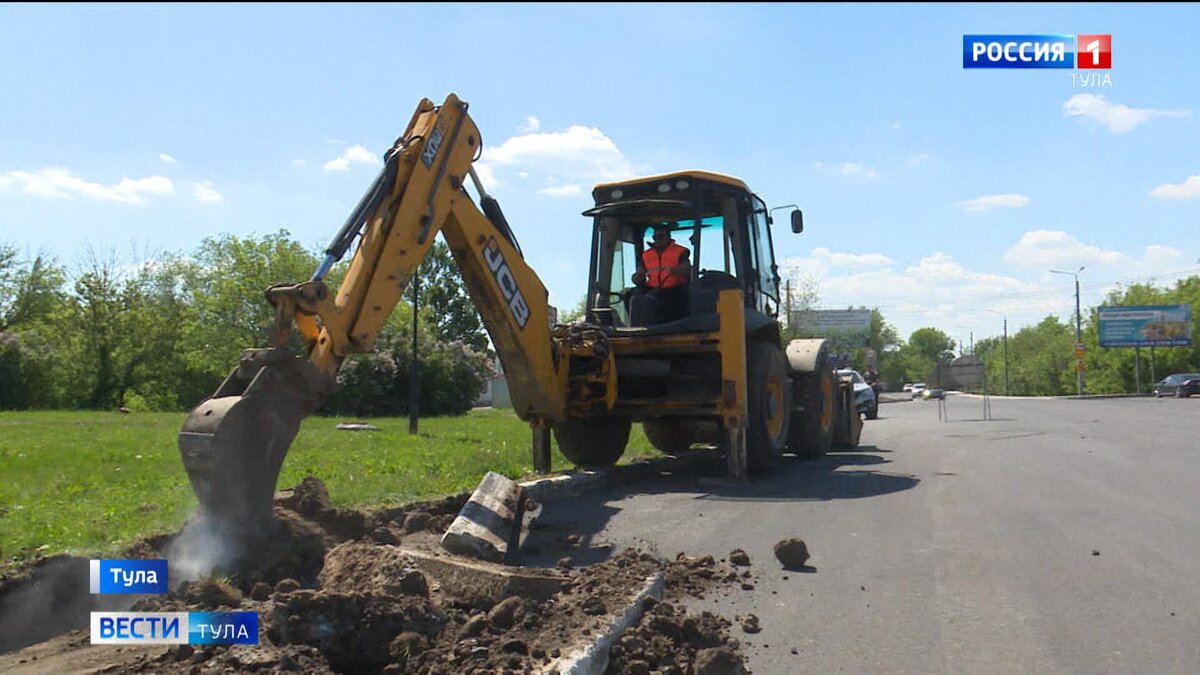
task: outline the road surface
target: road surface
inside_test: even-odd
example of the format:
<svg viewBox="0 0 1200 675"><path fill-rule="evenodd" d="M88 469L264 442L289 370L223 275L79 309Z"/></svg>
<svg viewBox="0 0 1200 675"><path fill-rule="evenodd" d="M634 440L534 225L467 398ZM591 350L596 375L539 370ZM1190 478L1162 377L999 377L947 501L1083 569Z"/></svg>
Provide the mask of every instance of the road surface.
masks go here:
<svg viewBox="0 0 1200 675"><path fill-rule="evenodd" d="M882 405L880 419L866 423L860 449L805 463L789 459L778 475L747 488L692 474L595 492L546 508L543 532L583 532L585 545L573 551L581 563L607 555L599 544L642 547L673 558L677 551L726 558L734 547L748 551L756 577L753 591L733 590L693 602L693 609L714 609L727 616L758 614L763 631L751 636L733 628L746 645L750 669L756 673L831 672L1093 673L1196 672L1200 666L1200 399L994 400L991 421L983 421L981 400L953 395L946 402L950 422L939 421L936 400ZM812 555L810 573L784 572L772 556L773 543L791 535L805 539Z"/></svg>

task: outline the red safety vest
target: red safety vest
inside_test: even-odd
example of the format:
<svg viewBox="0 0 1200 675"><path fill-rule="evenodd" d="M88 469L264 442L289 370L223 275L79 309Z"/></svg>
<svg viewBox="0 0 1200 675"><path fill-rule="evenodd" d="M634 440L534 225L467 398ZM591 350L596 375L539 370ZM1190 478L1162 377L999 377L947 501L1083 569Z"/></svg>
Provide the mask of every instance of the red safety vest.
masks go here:
<svg viewBox="0 0 1200 675"><path fill-rule="evenodd" d="M661 253L652 246L643 252L643 264L646 270L647 283L648 287L665 289L685 285L689 280L687 276L672 272L670 268L677 267L680 263L681 257L687 253L687 249L671 241Z"/></svg>

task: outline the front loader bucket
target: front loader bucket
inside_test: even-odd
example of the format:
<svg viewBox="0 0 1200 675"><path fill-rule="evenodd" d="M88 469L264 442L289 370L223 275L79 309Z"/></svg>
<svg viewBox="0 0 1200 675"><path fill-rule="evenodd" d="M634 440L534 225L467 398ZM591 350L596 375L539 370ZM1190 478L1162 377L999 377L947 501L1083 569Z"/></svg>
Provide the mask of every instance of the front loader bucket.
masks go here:
<svg viewBox="0 0 1200 675"><path fill-rule="evenodd" d="M306 361L280 349L246 350L239 366L222 384L211 398L205 400L190 413L178 437L180 453L203 516L210 518L221 532L239 538L255 538L267 533L272 521L272 499L281 465L304 417L315 410L323 397L333 391L333 380Z"/></svg>

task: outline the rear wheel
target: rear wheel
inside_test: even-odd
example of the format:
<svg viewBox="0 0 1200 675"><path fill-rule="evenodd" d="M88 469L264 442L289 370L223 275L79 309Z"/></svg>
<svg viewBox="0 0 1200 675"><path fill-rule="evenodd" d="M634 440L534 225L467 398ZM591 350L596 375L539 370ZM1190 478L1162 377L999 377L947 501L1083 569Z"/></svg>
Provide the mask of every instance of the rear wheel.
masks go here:
<svg viewBox="0 0 1200 675"><path fill-rule="evenodd" d="M818 366L817 372L797 374L794 379L794 392L803 410L793 414L789 434L789 444L793 452L803 458L816 458L824 455L831 449L836 412L837 388L833 371L828 364L823 348L817 360Z"/></svg>
<svg viewBox="0 0 1200 675"><path fill-rule="evenodd" d="M627 445L632 423L631 418L612 416L584 418L570 418L554 425L554 436L559 449L564 456L579 468L591 468L611 466L619 460Z"/></svg>
<svg viewBox="0 0 1200 675"><path fill-rule="evenodd" d="M751 470L762 471L769 470L782 455L788 440L792 402L791 382L788 377L783 353L778 346L766 341L756 340L749 343L747 363L748 409L747 457Z"/></svg>
<svg viewBox="0 0 1200 675"><path fill-rule="evenodd" d="M689 426L682 420L659 419L643 421L643 430L650 443L659 451L668 455L678 455L690 449L694 440Z"/></svg>

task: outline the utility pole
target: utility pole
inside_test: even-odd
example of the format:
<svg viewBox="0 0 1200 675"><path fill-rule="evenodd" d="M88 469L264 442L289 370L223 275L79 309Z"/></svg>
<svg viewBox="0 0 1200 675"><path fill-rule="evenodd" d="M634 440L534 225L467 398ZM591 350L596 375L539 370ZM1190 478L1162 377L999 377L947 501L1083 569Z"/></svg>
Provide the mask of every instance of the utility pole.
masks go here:
<svg viewBox="0 0 1200 675"><path fill-rule="evenodd" d="M419 299L419 275L420 265L418 265L417 272L413 274L412 283L413 292L412 305L412 348L409 375L409 399L408 403L409 421L409 434L418 434L418 425L420 390L418 352L418 321Z"/></svg>
<svg viewBox="0 0 1200 675"><path fill-rule="evenodd" d="M792 320L793 305L791 287L791 280L789 276L785 286L786 290L786 298L785 331L789 338L792 334L793 336L792 327L793 329Z"/></svg>
<svg viewBox="0 0 1200 675"><path fill-rule="evenodd" d="M1009 396L1008 373L1008 362L1007 339L1007 317L1004 313L994 310L988 309L987 311L1003 316L1003 337L1002 341L1004 365L1003 375L1004 387L1004 395Z"/></svg>
<svg viewBox="0 0 1200 675"><path fill-rule="evenodd" d="M1078 274L1086 268L1082 265L1077 272L1067 272L1054 270L1050 270L1051 273L1071 275L1075 277L1076 332L1075 333L1077 349L1081 342L1081 324L1080 301L1080 287ZM1077 395L1083 396L1083 377L1082 362L1078 360L1076 365L1077 381Z"/></svg>

